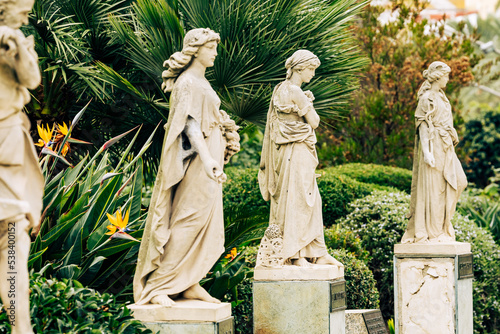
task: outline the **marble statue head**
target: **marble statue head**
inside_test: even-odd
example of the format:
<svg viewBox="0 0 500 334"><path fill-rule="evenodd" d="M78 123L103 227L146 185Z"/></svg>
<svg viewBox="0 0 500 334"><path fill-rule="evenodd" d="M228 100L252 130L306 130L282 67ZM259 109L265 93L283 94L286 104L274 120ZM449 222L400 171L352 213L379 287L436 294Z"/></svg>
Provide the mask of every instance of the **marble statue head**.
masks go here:
<svg viewBox="0 0 500 334"><path fill-rule="evenodd" d="M0 0L0 25L5 25L11 28L17 29L24 25L28 24L28 16L34 4L34 0Z"/></svg>
<svg viewBox="0 0 500 334"><path fill-rule="evenodd" d="M448 81L448 76L452 69L445 63L440 61L435 61L430 64L428 69L423 71L423 76L425 80L419 90L417 95L419 99L423 96L423 94L431 89L431 85L438 81L439 88L444 88Z"/></svg>
<svg viewBox="0 0 500 334"><path fill-rule="evenodd" d="M306 68L311 68L315 69L319 67L321 63L318 57L311 52L307 50L297 50L292 56L288 58L285 64L287 71L287 79L291 78L293 72L299 72Z"/></svg>
<svg viewBox="0 0 500 334"><path fill-rule="evenodd" d="M182 51L174 53L168 60L164 62L164 66L169 68L161 74L165 83L161 85L165 92L172 91L175 80L182 72L185 69L189 66L200 48L211 41L220 42L220 38L219 34L208 28L199 28L188 31L186 34L183 41L183 47Z"/></svg>
<svg viewBox="0 0 500 334"><path fill-rule="evenodd" d="M434 82L434 81L438 80L445 75L450 73L451 69L448 65L443 62L437 61L434 62L430 64L428 69L423 71L423 77L430 83Z"/></svg>

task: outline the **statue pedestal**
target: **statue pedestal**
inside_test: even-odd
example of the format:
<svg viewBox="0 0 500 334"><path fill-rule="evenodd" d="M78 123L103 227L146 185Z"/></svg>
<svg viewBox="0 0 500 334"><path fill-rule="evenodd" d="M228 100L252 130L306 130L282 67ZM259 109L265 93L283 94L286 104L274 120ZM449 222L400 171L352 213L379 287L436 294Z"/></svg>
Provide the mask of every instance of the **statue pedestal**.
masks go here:
<svg viewBox="0 0 500 334"><path fill-rule="evenodd" d="M216 304L205 302L198 300L175 300L176 304L171 307L165 307L154 304L138 305L134 304L127 306L133 313L134 318L142 322L147 328L152 330L153 333L166 334L235 334L233 317L231 315L231 304L227 303Z"/></svg>
<svg viewBox="0 0 500 334"><path fill-rule="evenodd" d="M473 277L472 256L469 243L454 243L396 244L394 248L395 312L395 325L396 333L429 333L452 334L473 334L473 312L472 285Z"/></svg>
<svg viewBox="0 0 500 334"><path fill-rule="evenodd" d="M309 268L303 268L295 266L286 266L282 268L270 269L257 267L254 272L253 297L254 319L254 333L259 334L320 333L345 334L345 281L343 277L343 268L339 269L332 266L316 266Z"/></svg>
<svg viewBox="0 0 500 334"><path fill-rule="evenodd" d="M366 309L362 310L345 310L346 322L346 334L389 334L386 328L386 324L381 313L380 309Z"/></svg>

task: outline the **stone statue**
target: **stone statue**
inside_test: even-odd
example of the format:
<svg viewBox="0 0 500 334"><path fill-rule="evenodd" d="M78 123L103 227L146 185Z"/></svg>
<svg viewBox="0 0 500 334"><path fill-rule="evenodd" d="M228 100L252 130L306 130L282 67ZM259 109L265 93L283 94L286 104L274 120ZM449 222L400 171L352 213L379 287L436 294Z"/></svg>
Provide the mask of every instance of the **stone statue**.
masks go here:
<svg viewBox="0 0 500 334"><path fill-rule="evenodd" d="M324 239L321 199L316 180L317 176L315 172L318 162L315 146L316 140L314 129L318 127L320 119L313 106L314 95L309 91L302 91L301 84L310 82L320 64L318 57L306 50L297 50L286 62L285 66L287 70L286 80L278 84L275 88L270 102L258 176L260 189L264 199L271 202L269 225L261 242L257 260L257 266L272 267L280 267L286 264L309 267L311 263L344 266L328 254Z"/></svg>
<svg viewBox="0 0 500 334"><path fill-rule="evenodd" d="M192 29L185 36L182 51L174 54L163 64L169 68L163 72L163 89L167 92L171 91L169 119L165 127L166 131L161 160L139 253L137 268L134 279L134 297L136 304L156 304L172 307L175 298L197 299L214 303L220 303L198 284L224 251L224 237L222 183L227 179L222 169L223 163L229 161L230 156L239 151L239 141L238 128L225 111L219 109L220 99L205 78L206 68L214 65L220 35L209 29Z"/></svg>
<svg viewBox="0 0 500 334"><path fill-rule="evenodd" d="M418 104L415 114L416 130L410 212L407 229L402 239L402 243L439 242L455 242L455 236L451 221L460 195L467 185L466 176L458 159L454 149L458 142L458 135L453 126L453 117L450 103L443 91L449 79L450 67L444 63L436 61L432 63L423 73L425 80L418 92Z"/></svg>
<svg viewBox="0 0 500 334"><path fill-rule="evenodd" d="M0 0L0 295L12 327L12 333L26 334L33 333L30 322L28 261L30 245L29 229L39 225L44 187L44 179L39 166L34 144L29 133L30 122L22 110L25 104L30 101L29 89L35 89L41 81L37 55L34 50L34 40L32 36L26 38L19 29L24 24L28 24L28 14L33 6L34 0Z"/></svg>

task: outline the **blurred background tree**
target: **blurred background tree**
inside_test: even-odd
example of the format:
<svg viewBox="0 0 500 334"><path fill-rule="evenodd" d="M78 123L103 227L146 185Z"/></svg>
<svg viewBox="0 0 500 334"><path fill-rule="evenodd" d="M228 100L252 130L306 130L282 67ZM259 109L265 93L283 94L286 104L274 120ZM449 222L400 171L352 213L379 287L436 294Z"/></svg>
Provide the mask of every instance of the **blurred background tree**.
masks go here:
<svg viewBox="0 0 500 334"><path fill-rule="evenodd" d="M416 92L423 81L422 73L432 61L445 61L452 69L446 92L451 101L455 118L455 125L460 130L461 118L461 108L457 98L459 88L470 83L473 79L471 68L480 60L474 52L473 39L459 32L446 36L442 22L432 23L418 16L428 3L419 0L409 1L394 0L387 6L370 5L362 12L355 30L359 45L370 61L360 74L361 78L361 88L355 92L354 101L344 123L335 127L334 131L325 131L321 133L324 143L320 150L320 156L324 155L324 165L352 162L367 162L411 168L414 139L414 114L417 104ZM381 13L385 13L386 20L381 20Z"/></svg>

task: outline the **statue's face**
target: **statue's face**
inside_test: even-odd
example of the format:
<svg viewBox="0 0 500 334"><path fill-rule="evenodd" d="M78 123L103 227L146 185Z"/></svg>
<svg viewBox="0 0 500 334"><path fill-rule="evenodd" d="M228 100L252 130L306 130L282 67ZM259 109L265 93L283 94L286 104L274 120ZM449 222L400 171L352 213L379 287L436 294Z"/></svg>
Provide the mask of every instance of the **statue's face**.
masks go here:
<svg viewBox="0 0 500 334"><path fill-rule="evenodd" d="M213 41L207 42L207 43L200 47L195 55L196 60L200 63L205 67L210 67L214 66L214 61L218 53L217 52L217 41Z"/></svg>
<svg viewBox="0 0 500 334"><path fill-rule="evenodd" d="M439 86L442 90L443 89L445 88L449 80L449 74L447 74L443 76L438 80Z"/></svg>
<svg viewBox="0 0 500 334"><path fill-rule="evenodd" d="M28 15L31 11L34 4L34 0L18 0L14 3L10 3L5 14L3 25L4 24L12 28L18 29L23 25L28 24Z"/></svg>
<svg viewBox="0 0 500 334"><path fill-rule="evenodd" d="M300 73L301 78L304 83L309 83L314 76L315 74L315 68L313 67L305 67Z"/></svg>

